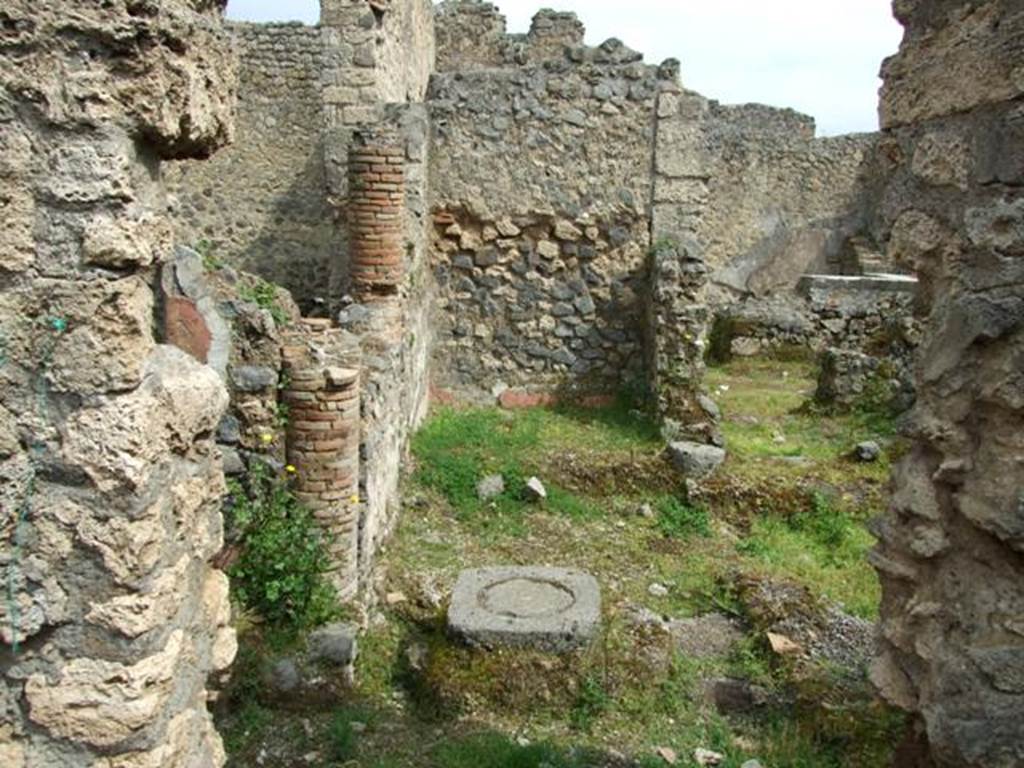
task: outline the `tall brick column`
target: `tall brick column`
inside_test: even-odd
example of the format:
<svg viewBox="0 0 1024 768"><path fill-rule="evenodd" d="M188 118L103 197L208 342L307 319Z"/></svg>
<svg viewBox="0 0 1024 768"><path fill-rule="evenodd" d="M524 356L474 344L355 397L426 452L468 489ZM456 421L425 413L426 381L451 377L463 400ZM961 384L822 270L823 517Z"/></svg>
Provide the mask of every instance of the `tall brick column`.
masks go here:
<svg viewBox="0 0 1024 768"><path fill-rule="evenodd" d="M348 217L351 245L351 290L357 300L364 303L377 301L396 294L403 274L404 247L403 216L405 196L404 153L397 136L385 129L366 129L356 134L349 155L349 204Z"/></svg>
<svg viewBox="0 0 1024 768"><path fill-rule="evenodd" d="M331 328L328 321L307 320L289 334L283 352L286 387L283 398L289 409L287 461L295 468L296 497L314 514L324 533L332 564L331 579L343 600L355 595L358 579L360 400L359 371L345 355L342 331Z"/></svg>

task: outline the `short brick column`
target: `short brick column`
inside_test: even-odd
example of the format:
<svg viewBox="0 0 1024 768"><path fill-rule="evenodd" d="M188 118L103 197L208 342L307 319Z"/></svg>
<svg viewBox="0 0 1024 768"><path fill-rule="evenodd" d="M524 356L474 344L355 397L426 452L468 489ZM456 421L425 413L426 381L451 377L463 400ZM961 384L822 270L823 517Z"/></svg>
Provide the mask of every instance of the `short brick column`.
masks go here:
<svg viewBox="0 0 1024 768"><path fill-rule="evenodd" d="M343 334L325 321L304 320L299 328L289 333L283 351L286 386L283 395L288 411L287 459L295 469L296 497L312 511L323 530L332 563L331 572L332 581L343 600L353 597L358 587L358 539L359 517L360 377L358 367L346 367L339 351Z"/></svg>
<svg viewBox="0 0 1024 768"><path fill-rule="evenodd" d="M403 274L404 210L405 193L404 154L397 136L386 130L365 129L356 133L349 155L349 196L348 215L351 259L350 272L352 293L358 302L371 302L396 294Z"/></svg>

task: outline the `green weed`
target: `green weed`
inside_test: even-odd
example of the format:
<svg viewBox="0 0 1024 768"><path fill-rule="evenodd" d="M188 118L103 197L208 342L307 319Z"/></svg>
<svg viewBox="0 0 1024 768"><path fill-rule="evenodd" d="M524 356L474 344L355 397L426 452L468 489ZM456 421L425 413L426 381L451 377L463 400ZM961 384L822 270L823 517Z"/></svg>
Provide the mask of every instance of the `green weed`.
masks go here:
<svg viewBox="0 0 1024 768"><path fill-rule="evenodd" d="M598 676L592 674L587 676L582 680L576 700L570 714L570 723L574 729L583 731L590 732L594 723L612 704L612 700Z"/></svg>
<svg viewBox="0 0 1024 768"><path fill-rule="evenodd" d="M263 309L269 311L275 323L279 328L288 325L289 318L287 313L278 301L278 286L257 277L253 282L240 284L238 291L239 296L245 301L255 304Z"/></svg>
<svg viewBox="0 0 1024 768"><path fill-rule="evenodd" d="M346 762L355 758L358 750L358 736L352 724L352 718L348 712L340 712L333 716L326 732L326 743L328 760L338 763Z"/></svg>
<svg viewBox="0 0 1024 768"><path fill-rule="evenodd" d="M239 533L240 556L229 571L235 596L244 605L256 611L268 621L280 627L299 629L315 626L332 618L338 611L337 597L325 576L328 565L328 558L319 528L311 512L298 504L284 480L273 476L264 463L253 461L244 487L238 483L231 483L230 522Z"/></svg>
<svg viewBox="0 0 1024 768"><path fill-rule="evenodd" d="M672 496L666 496L659 500L655 505L659 530L667 538L685 540L695 535L709 537L711 533L709 512L706 507L692 505Z"/></svg>
<svg viewBox="0 0 1024 768"><path fill-rule="evenodd" d="M230 754L235 754L243 751L251 743L260 738L274 720L274 713L270 710L251 700L242 705L237 711L229 727L221 729L224 737L224 744L226 751Z"/></svg>
<svg viewBox="0 0 1024 768"><path fill-rule="evenodd" d="M433 755L433 765L437 768L583 768L587 764L579 757L572 756L565 751L545 743L520 746L501 734L488 732L460 740L448 742L436 749Z"/></svg>

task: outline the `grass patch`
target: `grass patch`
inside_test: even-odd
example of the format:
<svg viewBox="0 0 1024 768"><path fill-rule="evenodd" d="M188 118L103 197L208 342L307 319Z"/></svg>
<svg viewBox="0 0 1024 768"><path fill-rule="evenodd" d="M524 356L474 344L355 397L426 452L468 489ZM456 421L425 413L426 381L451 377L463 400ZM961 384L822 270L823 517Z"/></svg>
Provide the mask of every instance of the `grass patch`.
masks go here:
<svg viewBox="0 0 1024 768"><path fill-rule="evenodd" d="M577 408L537 409L513 413L493 408L459 410L447 408L438 410L413 439L412 449L417 461L416 482L443 496L463 522L474 525L479 532L503 536L520 536L526 533L525 517L537 507L523 501L523 490L529 476L538 475L545 483L549 496L543 506L546 511L577 520L589 519L602 514L602 507L593 500L560 486L546 476L548 467L545 455L566 450L570 446L586 446L586 450L649 450L655 437L648 421L627 414L621 408L586 410ZM477 484L488 475L502 475L506 490L494 499L483 501L477 495Z"/></svg>
<svg viewBox="0 0 1024 768"><path fill-rule="evenodd" d="M574 729L590 732L596 719L611 707L612 700L598 676L592 674L585 677L580 685L576 700L571 712L570 721Z"/></svg>
<svg viewBox="0 0 1024 768"><path fill-rule="evenodd" d="M711 535L710 518L708 508L698 505L692 505L672 496L668 496L660 498L655 505L659 529L665 538L679 539L684 541L696 535L707 538Z"/></svg>
<svg viewBox="0 0 1024 768"><path fill-rule="evenodd" d="M261 738L274 721L275 717L273 711L260 705L254 701L249 701L241 706L230 720L226 727L220 728L224 741L225 750L232 755L243 751Z"/></svg>
<svg viewBox="0 0 1024 768"><path fill-rule="evenodd" d="M591 764L584 755L572 755L567 751L546 743L519 745L500 733L487 732L442 745L435 750L432 756L434 768L543 768L585 768Z"/></svg>
<svg viewBox="0 0 1024 768"><path fill-rule="evenodd" d="M754 520L749 535L737 544L737 551L746 556L755 569L796 580L813 587L815 591L840 604L852 614L871 620L877 618L881 594L877 575L867 563L867 554L875 542L862 523L816 496L811 508L786 518L767 515Z"/></svg>
<svg viewBox="0 0 1024 768"><path fill-rule="evenodd" d="M355 697L372 711L366 718L333 710L274 713L285 720L311 720L313 738L296 736L304 751L318 750L325 765L362 765L378 768L575 768L608 764L612 748L645 766L665 766L655 748L670 747L686 765L697 746L724 753L724 768L738 768L752 758L774 768L871 768L887 764L901 721L854 687L846 698L836 696L836 670L814 673L811 687L771 654L762 635L753 630L720 656L683 659L671 637L657 626L636 623L634 607L675 619L716 611L751 618L744 585L765 578L799 582L814 598L832 598L860 617L876 614L880 588L865 556L872 543L863 521L883 506L888 456L874 466L851 462L845 455L857 441L884 436L863 414L812 414L800 408L814 386L814 367L806 362L743 360L711 371L711 389L722 408L730 458L688 503L676 477L660 455L664 445L653 426L623 403L604 409L555 408L508 412L492 408L435 411L414 439L415 471L407 480L407 509L386 554L387 590L406 594L408 601L385 609L362 638ZM443 631L444 600L462 568L516 564L548 564L587 570L601 583L605 615L602 640L589 650L559 657L529 652L476 652L451 643ZM797 694L798 703L785 711L765 709L727 720L705 701L704 679L723 676L745 678L775 693ZM277 723L246 740L232 766L249 765L266 739L272 757L291 754L275 742ZM476 485L484 476L502 473L507 490L488 503L477 499ZM529 476L540 476L550 493L544 504L527 504L520 495ZM363 733L352 733L353 717L370 725ZM237 697L228 718L244 708L244 696ZM259 714L245 714L258 727Z"/></svg>

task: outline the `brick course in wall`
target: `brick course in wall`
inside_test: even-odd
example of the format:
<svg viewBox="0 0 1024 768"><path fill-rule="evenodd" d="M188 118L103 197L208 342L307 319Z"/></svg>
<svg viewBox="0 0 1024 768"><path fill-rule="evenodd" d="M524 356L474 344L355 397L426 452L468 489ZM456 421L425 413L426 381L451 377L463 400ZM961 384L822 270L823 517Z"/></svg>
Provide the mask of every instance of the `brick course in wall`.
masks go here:
<svg viewBox="0 0 1024 768"><path fill-rule="evenodd" d="M396 135L386 132L359 131L350 149L349 162L350 185L347 215L349 225L351 256L350 276L352 295L358 301L365 302L396 293L403 276L404 246L404 229L403 212L405 195L404 150L399 146Z"/></svg>

